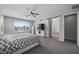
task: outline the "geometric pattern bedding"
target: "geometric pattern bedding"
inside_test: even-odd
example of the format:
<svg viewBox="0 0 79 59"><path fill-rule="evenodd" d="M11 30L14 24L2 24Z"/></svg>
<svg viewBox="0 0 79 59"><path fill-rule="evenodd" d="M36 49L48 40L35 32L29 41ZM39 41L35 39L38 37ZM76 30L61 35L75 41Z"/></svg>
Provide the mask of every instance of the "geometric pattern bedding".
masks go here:
<svg viewBox="0 0 79 59"><path fill-rule="evenodd" d="M12 53L17 51L18 50L28 46L37 42L40 43L41 43L39 36L31 36L24 38L16 39L12 41L5 39L0 39L0 54L12 54Z"/></svg>

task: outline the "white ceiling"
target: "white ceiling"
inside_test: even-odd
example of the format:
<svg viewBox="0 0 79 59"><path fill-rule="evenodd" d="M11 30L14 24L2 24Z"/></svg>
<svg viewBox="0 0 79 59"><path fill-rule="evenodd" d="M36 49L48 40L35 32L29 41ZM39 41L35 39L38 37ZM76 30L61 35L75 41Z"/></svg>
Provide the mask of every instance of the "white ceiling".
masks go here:
<svg viewBox="0 0 79 59"><path fill-rule="evenodd" d="M0 14L3 15L11 16L19 18L28 19L30 20L39 19L37 20L42 19L55 16L55 15L59 15L67 12L72 11L72 5L70 4L0 4ZM35 18L30 17L26 18L25 16L26 12L26 8L35 8L33 7L37 7L39 11L39 13L40 15Z"/></svg>

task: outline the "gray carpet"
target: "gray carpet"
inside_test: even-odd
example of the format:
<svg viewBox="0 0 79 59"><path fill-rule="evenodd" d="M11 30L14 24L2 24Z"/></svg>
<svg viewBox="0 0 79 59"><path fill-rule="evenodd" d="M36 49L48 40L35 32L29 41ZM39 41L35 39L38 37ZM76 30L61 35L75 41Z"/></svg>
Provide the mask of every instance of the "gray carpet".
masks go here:
<svg viewBox="0 0 79 59"><path fill-rule="evenodd" d="M79 54L79 47L77 47L76 43L68 41L62 42L58 42L60 41L55 40L52 38L53 39L48 38L44 38L42 41L41 45L37 46L34 48L30 50L23 53L24 54Z"/></svg>

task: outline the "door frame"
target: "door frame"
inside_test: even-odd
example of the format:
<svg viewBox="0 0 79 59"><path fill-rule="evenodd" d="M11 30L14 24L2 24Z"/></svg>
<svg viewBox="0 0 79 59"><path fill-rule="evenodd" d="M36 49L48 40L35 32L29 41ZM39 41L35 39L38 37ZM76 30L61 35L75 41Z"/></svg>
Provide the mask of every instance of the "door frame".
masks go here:
<svg viewBox="0 0 79 59"><path fill-rule="evenodd" d="M54 18L59 18L57 17L61 18L61 15L53 17L51 19L51 38L52 36L52 31L53 33L52 26L53 28L52 24L54 24L52 22ZM60 32L60 18L59 20L59 34ZM59 37L60 39L60 34Z"/></svg>

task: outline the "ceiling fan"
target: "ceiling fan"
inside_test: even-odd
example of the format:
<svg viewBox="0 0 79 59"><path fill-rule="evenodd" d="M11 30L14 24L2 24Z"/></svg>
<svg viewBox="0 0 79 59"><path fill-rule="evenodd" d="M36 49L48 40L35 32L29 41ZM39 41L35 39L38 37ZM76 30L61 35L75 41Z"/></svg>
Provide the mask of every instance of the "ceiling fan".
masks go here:
<svg viewBox="0 0 79 59"><path fill-rule="evenodd" d="M30 8L25 9L28 10L26 14L26 17L32 16L35 17L38 15L39 15L39 13L37 9L35 8L31 10Z"/></svg>

